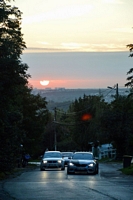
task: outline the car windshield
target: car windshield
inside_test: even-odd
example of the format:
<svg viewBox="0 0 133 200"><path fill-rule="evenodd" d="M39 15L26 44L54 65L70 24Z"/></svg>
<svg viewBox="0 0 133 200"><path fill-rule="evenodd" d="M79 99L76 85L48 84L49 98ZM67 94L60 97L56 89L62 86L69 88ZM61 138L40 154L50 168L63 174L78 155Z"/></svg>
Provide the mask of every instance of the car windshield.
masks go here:
<svg viewBox="0 0 133 200"><path fill-rule="evenodd" d="M75 154L74 154L72 158L75 159L89 160L93 160L94 159L92 154L86 153L77 153Z"/></svg>
<svg viewBox="0 0 133 200"><path fill-rule="evenodd" d="M45 153L44 156L44 158L61 158L62 156L60 153L56 152L48 152L50 153Z"/></svg>
<svg viewBox="0 0 133 200"><path fill-rule="evenodd" d="M71 157L73 153L69 152L62 152L62 156L65 157Z"/></svg>

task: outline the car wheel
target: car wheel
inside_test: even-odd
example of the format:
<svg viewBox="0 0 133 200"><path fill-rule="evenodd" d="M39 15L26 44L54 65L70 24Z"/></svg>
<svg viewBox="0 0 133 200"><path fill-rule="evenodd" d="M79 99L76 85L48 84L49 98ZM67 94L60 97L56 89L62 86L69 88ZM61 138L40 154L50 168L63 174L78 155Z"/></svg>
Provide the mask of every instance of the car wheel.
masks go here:
<svg viewBox="0 0 133 200"><path fill-rule="evenodd" d="M96 173L97 175L99 172L99 170L97 166Z"/></svg>
<svg viewBox="0 0 133 200"><path fill-rule="evenodd" d="M94 175L98 174L98 167L96 167L95 170L94 174L93 172Z"/></svg>
<svg viewBox="0 0 133 200"><path fill-rule="evenodd" d="M96 171L92 174L95 175L96 175Z"/></svg>
<svg viewBox="0 0 133 200"><path fill-rule="evenodd" d="M70 174L68 167L67 168L67 174Z"/></svg>
<svg viewBox="0 0 133 200"><path fill-rule="evenodd" d="M60 169L63 170L61 171L65 170L65 167L64 167Z"/></svg>
<svg viewBox="0 0 133 200"><path fill-rule="evenodd" d="M70 172L68 168L67 169L67 174L69 175L70 174L74 174L74 172Z"/></svg>
<svg viewBox="0 0 133 200"><path fill-rule="evenodd" d="M45 169L44 168L40 168L40 171L45 171Z"/></svg>

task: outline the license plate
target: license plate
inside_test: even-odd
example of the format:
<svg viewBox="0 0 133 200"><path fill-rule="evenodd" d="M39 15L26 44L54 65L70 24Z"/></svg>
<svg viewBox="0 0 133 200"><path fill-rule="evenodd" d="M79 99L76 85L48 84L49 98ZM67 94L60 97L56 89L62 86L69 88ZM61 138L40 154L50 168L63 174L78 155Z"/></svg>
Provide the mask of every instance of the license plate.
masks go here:
<svg viewBox="0 0 133 200"><path fill-rule="evenodd" d="M84 171L85 171L85 167L77 167L77 170Z"/></svg>
<svg viewBox="0 0 133 200"><path fill-rule="evenodd" d="M47 166L52 166L50 167L55 166L56 166L56 164L50 164Z"/></svg>

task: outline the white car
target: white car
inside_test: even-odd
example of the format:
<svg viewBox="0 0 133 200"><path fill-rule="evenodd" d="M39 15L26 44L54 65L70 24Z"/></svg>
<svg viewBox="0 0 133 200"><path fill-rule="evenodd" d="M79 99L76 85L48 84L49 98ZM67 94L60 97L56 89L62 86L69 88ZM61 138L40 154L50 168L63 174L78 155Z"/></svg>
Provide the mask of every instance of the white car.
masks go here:
<svg viewBox="0 0 133 200"><path fill-rule="evenodd" d="M60 151L47 151L45 152L40 164L40 170L42 171L49 168L60 168L61 170L65 170L65 163L63 157L62 159L62 155Z"/></svg>

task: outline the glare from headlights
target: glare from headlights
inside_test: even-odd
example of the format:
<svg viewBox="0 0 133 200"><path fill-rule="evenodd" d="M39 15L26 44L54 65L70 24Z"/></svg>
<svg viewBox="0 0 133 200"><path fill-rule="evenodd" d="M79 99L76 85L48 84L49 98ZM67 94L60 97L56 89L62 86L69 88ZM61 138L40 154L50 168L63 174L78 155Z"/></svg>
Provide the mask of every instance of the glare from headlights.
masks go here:
<svg viewBox="0 0 133 200"><path fill-rule="evenodd" d="M74 164L70 162L69 164L70 166L74 166Z"/></svg>
<svg viewBox="0 0 133 200"><path fill-rule="evenodd" d="M47 161L45 160L43 160L43 163L47 163Z"/></svg>
<svg viewBox="0 0 133 200"><path fill-rule="evenodd" d="M91 163L87 166L93 167L94 165L95 164Z"/></svg>
<svg viewBox="0 0 133 200"><path fill-rule="evenodd" d="M58 160L58 163L61 163L61 160Z"/></svg>

